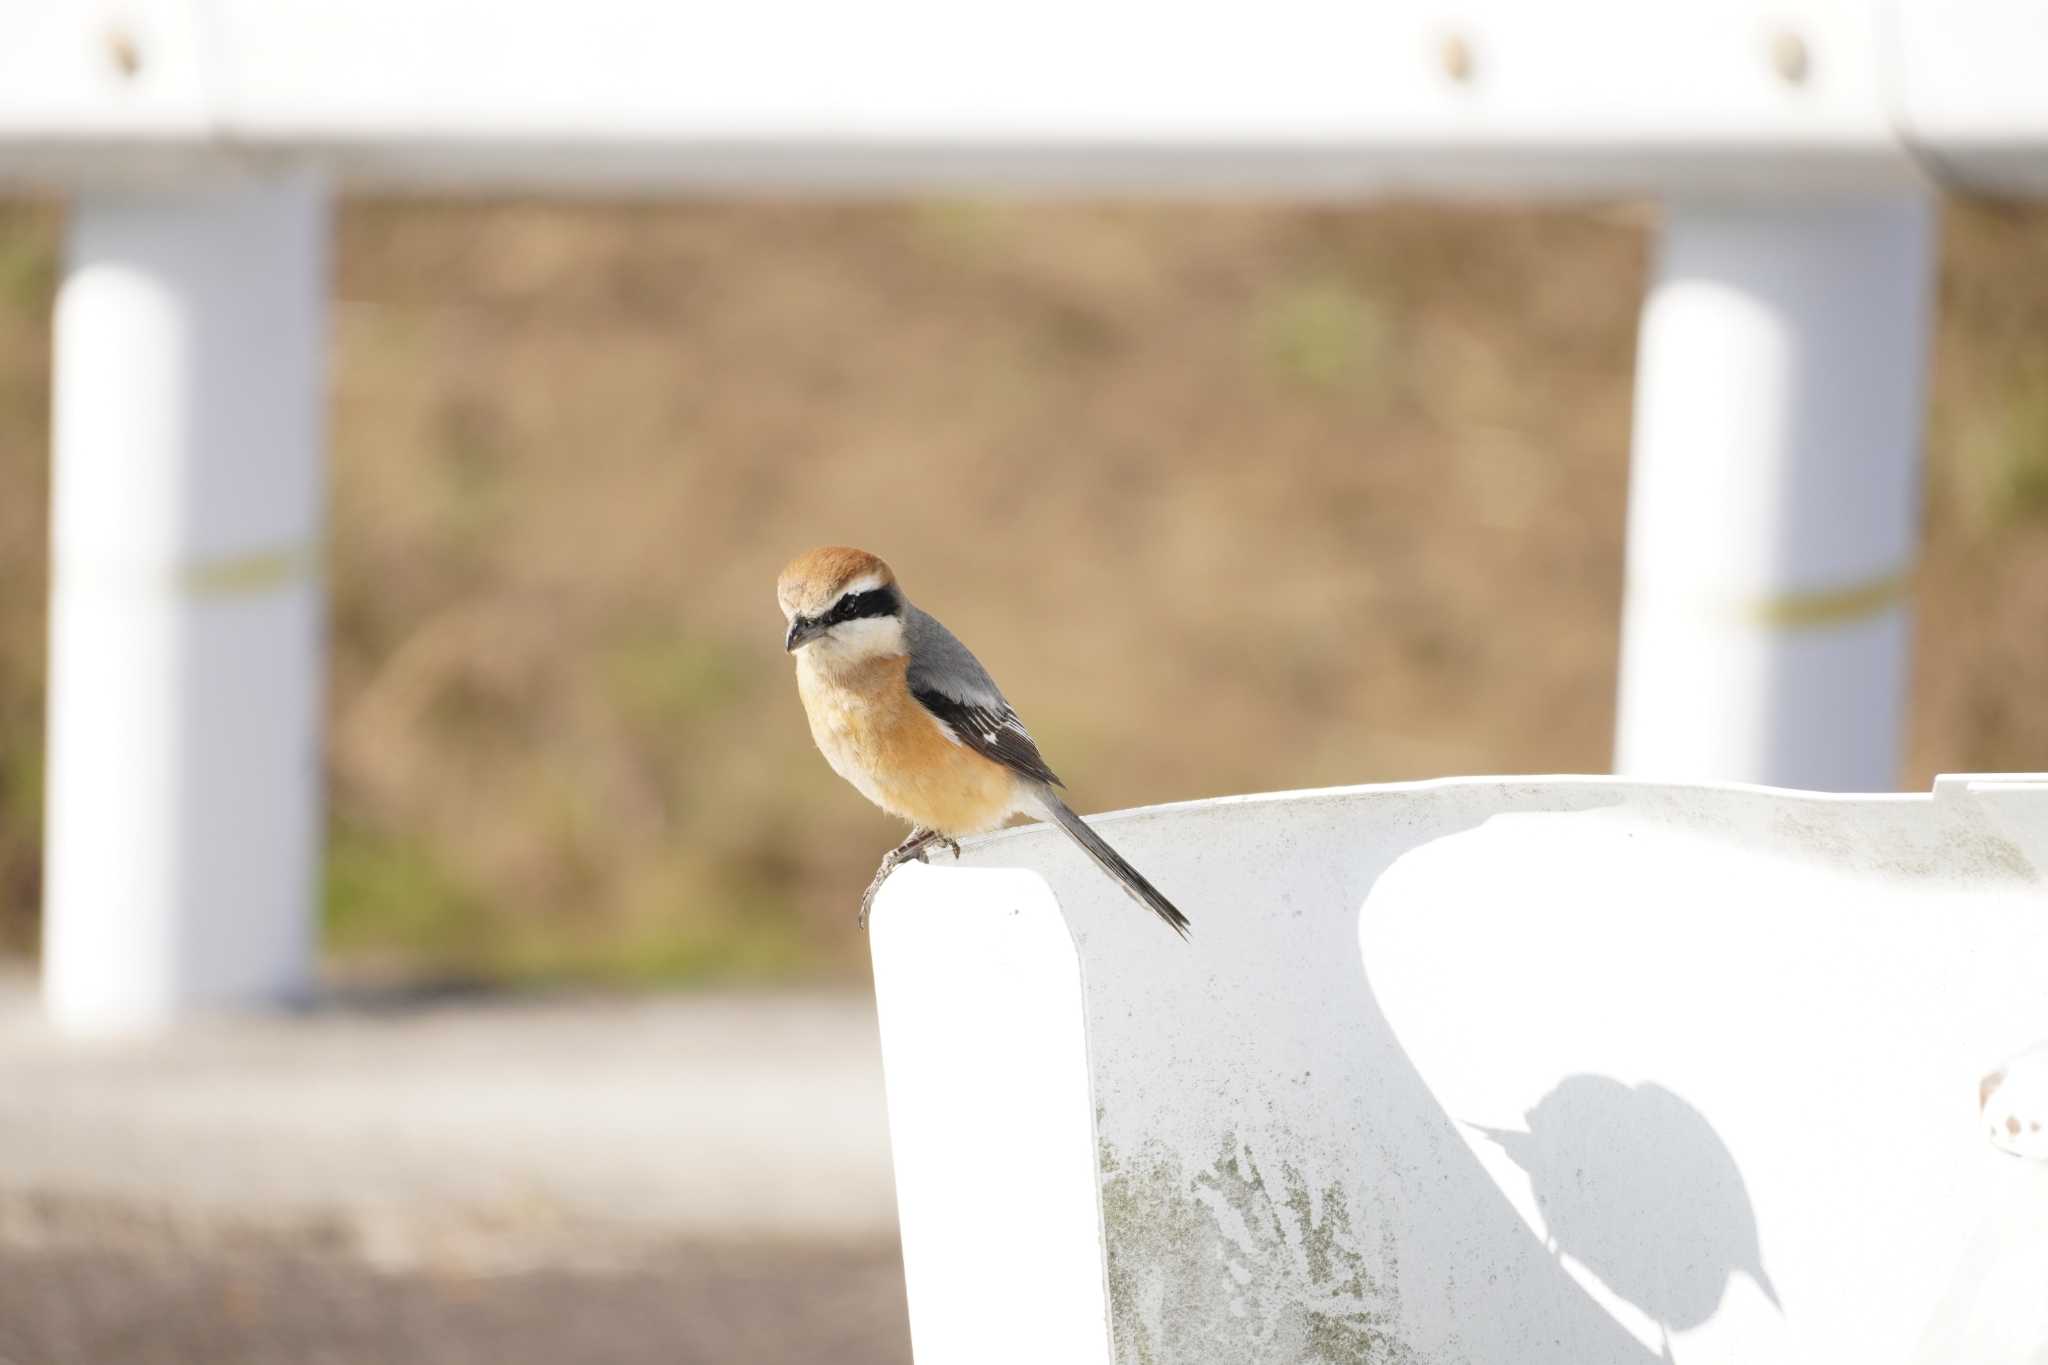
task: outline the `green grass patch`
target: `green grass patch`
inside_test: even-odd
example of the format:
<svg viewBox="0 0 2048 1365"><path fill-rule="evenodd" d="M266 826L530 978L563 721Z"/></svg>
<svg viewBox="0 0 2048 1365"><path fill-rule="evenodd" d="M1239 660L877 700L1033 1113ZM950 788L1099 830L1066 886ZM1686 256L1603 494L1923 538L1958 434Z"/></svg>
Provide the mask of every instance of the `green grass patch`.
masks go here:
<svg viewBox="0 0 2048 1365"><path fill-rule="evenodd" d="M429 845L335 821L330 829L323 876L323 925L326 947L340 955L402 956L433 970L482 970L488 960L491 926L480 900L438 861Z"/></svg>
<svg viewBox="0 0 2048 1365"><path fill-rule="evenodd" d="M588 984L619 987L770 983L816 972L820 956L786 898L715 885L718 878L680 861L643 876L622 910L606 913L570 904L545 917L496 912L421 842L341 824L332 832L324 876L325 947L338 960L393 962L421 975L452 975L505 985Z"/></svg>
<svg viewBox="0 0 2048 1365"><path fill-rule="evenodd" d="M2036 365L2002 389L1997 402L1981 404L1963 416L1956 451L1959 458L1948 468L1946 481L1955 492L1966 523L1980 533L2048 522L2048 366Z"/></svg>
<svg viewBox="0 0 2048 1365"><path fill-rule="evenodd" d="M1383 309L1347 285L1330 280L1296 285L1273 295L1262 307L1256 329L1259 350L1269 367L1282 376L1308 387L1332 391L1369 389L1374 375L1383 367L1391 330Z"/></svg>

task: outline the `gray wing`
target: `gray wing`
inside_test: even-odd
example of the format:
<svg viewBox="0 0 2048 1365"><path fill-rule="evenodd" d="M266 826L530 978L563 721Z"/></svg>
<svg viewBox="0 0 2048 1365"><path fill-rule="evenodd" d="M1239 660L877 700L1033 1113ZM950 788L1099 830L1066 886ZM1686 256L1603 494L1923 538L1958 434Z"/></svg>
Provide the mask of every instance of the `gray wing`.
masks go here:
<svg viewBox="0 0 2048 1365"><path fill-rule="evenodd" d="M950 730L960 743L1028 778L1055 786L1064 785L1044 761L1029 733L979 661L950 631L927 613L906 602L904 632L911 659L907 681L914 698Z"/></svg>

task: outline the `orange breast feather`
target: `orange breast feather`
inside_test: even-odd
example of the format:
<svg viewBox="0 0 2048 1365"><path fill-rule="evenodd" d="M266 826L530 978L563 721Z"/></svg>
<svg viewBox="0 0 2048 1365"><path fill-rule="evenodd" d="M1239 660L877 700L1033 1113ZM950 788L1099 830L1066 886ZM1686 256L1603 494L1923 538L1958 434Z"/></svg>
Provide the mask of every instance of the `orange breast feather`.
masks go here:
<svg viewBox="0 0 2048 1365"><path fill-rule="evenodd" d="M978 833L1000 826L1015 808L1016 775L947 737L936 719L915 701L906 684L907 657L897 656L830 673L815 666L798 666L799 686L815 742L834 770L880 807L916 824L950 835Z"/></svg>

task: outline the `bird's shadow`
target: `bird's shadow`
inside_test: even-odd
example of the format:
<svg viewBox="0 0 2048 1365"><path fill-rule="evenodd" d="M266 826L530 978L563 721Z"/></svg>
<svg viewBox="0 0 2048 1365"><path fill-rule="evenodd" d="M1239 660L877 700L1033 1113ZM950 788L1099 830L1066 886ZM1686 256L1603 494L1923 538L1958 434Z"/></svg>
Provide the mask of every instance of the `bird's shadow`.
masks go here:
<svg viewBox="0 0 2048 1365"><path fill-rule="evenodd" d="M1752 1281L1776 1307L1782 1305L1762 1261L1756 1215L1733 1155L1705 1117L1678 1094L1653 1082L1631 1086L1611 1077L1583 1074L1566 1077L1528 1111L1521 1131L1473 1127L1527 1174L1552 1252L1574 1261L1663 1329L1665 1358L1671 1359L1669 1333L1698 1327L1714 1316L1732 1279L1740 1274Z"/></svg>

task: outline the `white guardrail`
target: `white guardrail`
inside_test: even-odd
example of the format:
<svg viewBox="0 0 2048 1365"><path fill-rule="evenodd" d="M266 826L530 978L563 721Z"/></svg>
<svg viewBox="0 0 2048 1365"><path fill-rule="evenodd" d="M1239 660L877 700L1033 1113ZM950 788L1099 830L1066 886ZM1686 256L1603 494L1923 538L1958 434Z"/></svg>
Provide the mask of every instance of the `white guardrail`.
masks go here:
<svg viewBox="0 0 2048 1365"><path fill-rule="evenodd" d="M1430 1365L1718 1365L1834 1361L1927 1365L2036 1365L2048 1352L2048 1051L2025 1051L2048 1034L2048 777L1943 777L1930 794L1858 796L1599 778L1474 779L1233 798L1105 817L1112 840L1191 916L1191 941L1179 942L1049 828L1011 830L890 878L873 918L873 948L913 1343L919 1365L1296 1365L1386 1361Z"/></svg>
<svg viewBox="0 0 2048 1365"><path fill-rule="evenodd" d="M0 184L64 192L73 207L57 313L46 989L59 1024L84 1031L150 1026L188 1007L290 996L307 982L318 837L323 312L329 199L356 188L652 195L729 189L1253 193L1342 198L1385 192L1658 196L1666 234L1643 313L1617 765L1627 773L1881 791L1897 779L1936 189L2048 195L2048 8L2025 0L1800 0L1650 5L1621 0L1203 6L1157 0L1054 0L1002 13L931 0L752 0L745 4L408 0L8 0L0 5Z"/></svg>

